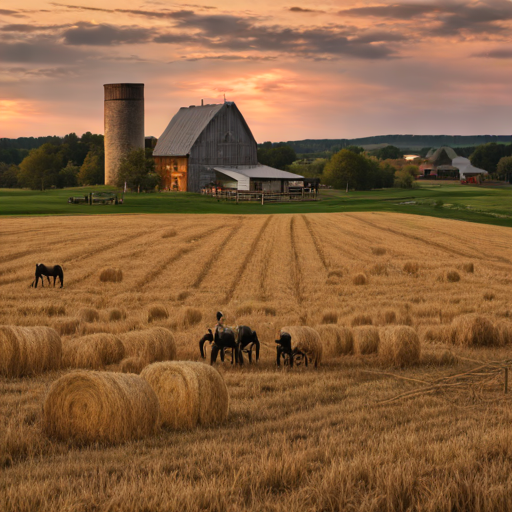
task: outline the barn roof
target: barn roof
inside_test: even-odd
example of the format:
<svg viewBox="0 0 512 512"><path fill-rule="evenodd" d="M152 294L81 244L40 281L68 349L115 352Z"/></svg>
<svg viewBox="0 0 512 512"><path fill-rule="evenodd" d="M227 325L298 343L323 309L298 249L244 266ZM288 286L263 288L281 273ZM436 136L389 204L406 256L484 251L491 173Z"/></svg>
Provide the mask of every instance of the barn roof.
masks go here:
<svg viewBox="0 0 512 512"><path fill-rule="evenodd" d="M440 161L442 157L444 152L450 160L452 160L457 157L457 155L455 151L450 147L446 146L443 146L439 148L429 157L429 160L434 164Z"/></svg>
<svg viewBox="0 0 512 512"><path fill-rule="evenodd" d="M237 173L249 178L258 179L272 179L295 180L300 180L304 178L303 176L273 168L265 165L254 166L256 167L242 168L235 168L214 167L215 170L220 172L226 174L226 171Z"/></svg>
<svg viewBox="0 0 512 512"><path fill-rule="evenodd" d="M208 124L226 104L214 104L212 105L182 107L171 120L169 124L159 139L154 149L153 156L185 156L189 154L192 147Z"/></svg>

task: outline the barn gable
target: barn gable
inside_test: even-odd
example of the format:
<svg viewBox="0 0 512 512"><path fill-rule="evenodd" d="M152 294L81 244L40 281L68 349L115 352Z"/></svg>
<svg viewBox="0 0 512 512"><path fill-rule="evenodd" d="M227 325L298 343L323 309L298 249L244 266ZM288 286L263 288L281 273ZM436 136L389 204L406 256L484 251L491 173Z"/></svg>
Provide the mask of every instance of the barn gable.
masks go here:
<svg viewBox="0 0 512 512"><path fill-rule="evenodd" d="M218 105L209 105L181 108L171 121L158 141L153 154L157 170L162 176L166 185L171 178L173 183L186 179L186 187L179 186L180 190L197 192L215 180L215 166L233 167L257 165L257 144L244 118L233 101ZM186 159L186 170L179 170L180 161Z"/></svg>

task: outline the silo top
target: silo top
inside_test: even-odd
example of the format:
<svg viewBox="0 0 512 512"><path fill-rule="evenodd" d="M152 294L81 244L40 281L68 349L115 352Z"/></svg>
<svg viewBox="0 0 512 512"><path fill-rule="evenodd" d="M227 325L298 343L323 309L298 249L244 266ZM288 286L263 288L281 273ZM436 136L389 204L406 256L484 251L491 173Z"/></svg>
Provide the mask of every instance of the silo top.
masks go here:
<svg viewBox="0 0 512 512"><path fill-rule="evenodd" d="M144 100L144 84L128 83L122 83L120 84L104 84L105 101L116 100Z"/></svg>

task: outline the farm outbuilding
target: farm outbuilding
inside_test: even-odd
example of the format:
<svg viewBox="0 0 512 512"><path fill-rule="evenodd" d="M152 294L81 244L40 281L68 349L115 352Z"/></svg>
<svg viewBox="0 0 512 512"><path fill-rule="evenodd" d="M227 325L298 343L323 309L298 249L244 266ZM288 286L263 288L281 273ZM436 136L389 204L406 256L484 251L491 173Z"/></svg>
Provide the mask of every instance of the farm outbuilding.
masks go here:
<svg viewBox="0 0 512 512"><path fill-rule="evenodd" d="M234 102L219 104L183 107L175 115L159 139L153 153L156 171L162 178L163 189L180 191L199 192L212 187L231 190L250 191L288 192L288 188L298 182L303 188L302 176L297 175L258 164L257 153L257 144L249 127Z"/></svg>
<svg viewBox="0 0 512 512"><path fill-rule="evenodd" d="M485 170L472 166L470 160L466 158L458 156L452 148L448 147L442 147L433 152L432 148L427 155L428 162L421 165L419 169L425 178L446 178L459 179L463 182L469 178L480 180L481 177L489 173Z"/></svg>

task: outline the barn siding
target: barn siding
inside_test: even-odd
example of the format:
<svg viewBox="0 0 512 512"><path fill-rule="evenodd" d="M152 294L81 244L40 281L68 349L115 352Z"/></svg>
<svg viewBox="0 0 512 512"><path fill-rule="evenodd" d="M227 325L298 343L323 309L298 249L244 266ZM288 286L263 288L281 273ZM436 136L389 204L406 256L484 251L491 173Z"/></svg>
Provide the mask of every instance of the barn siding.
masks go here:
<svg viewBox="0 0 512 512"><path fill-rule="evenodd" d="M215 180L214 166L257 165L257 144L235 104L226 103L216 116L208 124L191 148L188 166L188 191L195 192L200 192L202 188Z"/></svg>

